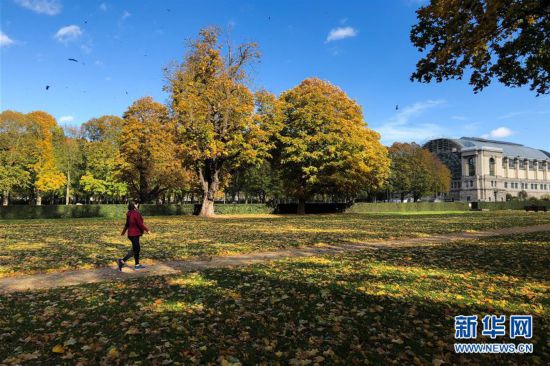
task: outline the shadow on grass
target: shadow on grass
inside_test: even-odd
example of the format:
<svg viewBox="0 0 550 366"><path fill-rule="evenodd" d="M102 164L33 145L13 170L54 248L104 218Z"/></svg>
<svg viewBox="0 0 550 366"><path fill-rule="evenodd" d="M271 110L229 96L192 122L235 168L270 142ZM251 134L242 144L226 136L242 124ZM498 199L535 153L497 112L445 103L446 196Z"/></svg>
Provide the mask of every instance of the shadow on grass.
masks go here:
<svg viewBox="0 0 550 366"><path fill-rule="evenodd" d="M306 361L329 364L362 364L367 360L373 364L431 364L436 360L443 360L451 364L532 364L536 361L546 364L549 356L543 339L548 332L548 317L534 316L535 355L489 355L457 356L453 351L454 316L496 314L490 306L441 301L427 293L423 297L408 293L382 294L368 293L363 288L369 280L384 283L373 272L373 258L356 254L336 257L306 258L299 260L235 269L219 269L179 276L156 277L120 283L107 283L41 292L19 293L5 296L0 303L0 328L10 330L4 338L0 361L9 356L7 350L19 349L19 353L41 350L37 363L59 363L70 351L72 363L82 358L91 363L106 362L113 346L117 351L120 364L127 364L140 360L152 364L160 364L165 360L202 364L226 360L248 364ZM67 342L65 355L48 352L54 345ZM400 284L403 290L417 286L415 279L413 275ZM497 314L512 314L506 307ZM496 342L513 342L504 337ZM479 341L486 342L489 338L479 337Z"/></svg>

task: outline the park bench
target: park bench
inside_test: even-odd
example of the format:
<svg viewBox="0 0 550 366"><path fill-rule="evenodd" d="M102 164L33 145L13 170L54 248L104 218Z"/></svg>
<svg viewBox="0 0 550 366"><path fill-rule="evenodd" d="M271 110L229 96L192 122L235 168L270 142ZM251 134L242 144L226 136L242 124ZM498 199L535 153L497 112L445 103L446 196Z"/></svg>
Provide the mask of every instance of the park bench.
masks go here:
<svg viewBox="0 0 550 366"><path fill-rule="evenodd" d="M538 212L540 211L547 212L547 208L546 206L532 205L527 205L525 206L524 207L525 211L527 212L531 211Z"/></svg>

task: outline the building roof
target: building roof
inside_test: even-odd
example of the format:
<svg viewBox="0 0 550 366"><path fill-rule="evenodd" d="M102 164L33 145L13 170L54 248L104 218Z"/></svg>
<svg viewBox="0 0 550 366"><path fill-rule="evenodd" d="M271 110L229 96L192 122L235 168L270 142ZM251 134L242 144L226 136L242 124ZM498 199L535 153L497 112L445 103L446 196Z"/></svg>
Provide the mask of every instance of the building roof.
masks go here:
<svg viewBox="0 0 550 366"><path fill-rule="evenodd" d="M493 148L502 149L504 156L512 158L520 158L540 160L550 160L550 153L538 149L527 147L523 145L515 143L491 140L481 138L469 137L462 137L459 139L450 139L453 141L464 149L473 148Z"/></svg>

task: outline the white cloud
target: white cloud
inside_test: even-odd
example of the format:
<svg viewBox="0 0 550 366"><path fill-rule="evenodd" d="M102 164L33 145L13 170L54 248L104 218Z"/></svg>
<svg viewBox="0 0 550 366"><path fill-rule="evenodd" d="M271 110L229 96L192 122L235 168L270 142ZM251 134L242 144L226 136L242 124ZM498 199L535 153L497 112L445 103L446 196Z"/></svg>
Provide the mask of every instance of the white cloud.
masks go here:
<svg viewBox="0 0 550 366"><path fill-rule="evenodd" d="M75 25L69 25L71 26L66 26L59 29L55 35L54 37L59 41L65 43L78 39L82 34L81 28Z"/></svg>
<svg viewBox="0 0 550 366"><path fill-rule="evenodd" d="M58 14L61 10L62 6L59 0L14 0L17 4L25 8L40 14L54 15Z"/></svg>
<svg viewBox="0 0 550 366"><path fill-rule="evenodd" d="M468 120L468 118L464 116L460 115L454 115L450 117L452 118L451 119L459 121L464 121Z"/></svg>
<svg viewBox="0 0 550 366"><path fill-rule="evenodd" d="M409 142L413 141L420 142L435 137L443 136L447 133L440 125L426 122L418 123L412 123L414 119L422 115L425 111L445 104L445 100L428 100L426 101L418 102L412 105L404 108L388 121L378 127L373 128L381 134L382 141L387 144L397 141L402 142Z"/></svg>
<svg viewBox="0 0 550 366"><path fill-rule="evenodd" d="M99 7L100 9L101 10L105 12L106 12L108 8L107 9L107 4L103 2L104 3L101 3Z"/></svg>
<svg viewBox="0 0 550 366"><path fill-rule="evenodd" d="M126 10L125 9L121 17L122 22L123 21L132 15L131 14L131 13Z"/></svg>
<svg viewBox="0 0 550 366"><path fill-rule="evenodd" d="M59 121L62 123L66 123L74 121L74 117L70 115L66 115L68 116L63 116L59 118Z"/></svg>
<svg viewBox="0 0 550 366"><path fill-rule="evenodd" d="M507 127L498 127L490 132L490 133L482 135L483 138L505 138L510 136L514 134L514 131L513 131Z"/></svg>
<svg viewBox="0 0 550 366"><path fill-rule="evenodd" d="M90 54L92 51L92 47L90 47L90 46L86 44L82 44L80 47L82 51L86 54Z"/></svg>
<svg viewBox="0 0 550 366"><path fill-rule="evenodd" d="M9 46L15 43L15 42L4 33L1 30L0 32L0 46L2 47Z"/></svg>
<svg viewBox="0 0 550 366"><path fill-rule="evenodd" d="M343 39L357 36L358 32L359 31L349 26L346 27L340 27L331 29L329 33L325 42L327 43L330 42Z"/></svg>

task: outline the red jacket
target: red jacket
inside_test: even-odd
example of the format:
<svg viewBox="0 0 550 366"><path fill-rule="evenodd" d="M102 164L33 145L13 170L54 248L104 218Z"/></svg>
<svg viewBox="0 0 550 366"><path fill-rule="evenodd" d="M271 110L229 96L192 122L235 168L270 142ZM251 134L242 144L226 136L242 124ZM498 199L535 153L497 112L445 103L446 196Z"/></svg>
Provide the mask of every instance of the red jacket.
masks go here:
<svg viewBox="0 0 550 366"><path fill-rule="evenodd" d="M122 233L123 235L127 231L129 236L138 236L142 235L146 231L150 230L144 225L142 215L136 210L132 210L127 212L126 225L125 223L124 229Z"/></svg>

